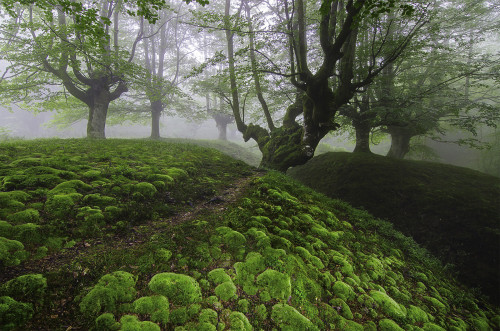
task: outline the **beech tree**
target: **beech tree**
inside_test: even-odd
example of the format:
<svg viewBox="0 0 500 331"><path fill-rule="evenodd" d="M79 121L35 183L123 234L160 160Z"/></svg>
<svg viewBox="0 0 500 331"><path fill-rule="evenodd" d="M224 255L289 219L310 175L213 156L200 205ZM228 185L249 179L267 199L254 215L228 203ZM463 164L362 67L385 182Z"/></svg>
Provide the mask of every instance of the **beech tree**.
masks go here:
<svg viewBox="0 0 500 331"><path fill-rule="evenodd" d="M347 104L359 90L371 84L374 79L383 69L396 60L409 43L414 34L424 23L425 9L417 4L411 8L404 6L390 8L395 3L370 2L363 0L353 1L322 1L316 8L307 10L304 0L285 1L281 13L285 19L286 27L282 35L287 36L286 43L289 54L288 72L278 71L274 68L265 71L288 77L297 90L295 101L287 108L282 117L281 126L276 126L264 102L259 98L267 128L252 123L246 124L241 116L234 63L234 22L240 14L230 16L231 2L226 0L225 17L228 61L232 94L232 107L237 127L243 134L244 140L255 139L263 155L261 166L283 171L292 166L304 163L314 155L314 151L321 139L329 132L338 127L334 120L339 109ZM377 47L371 49L370 62L363 64L363 69L356 77L354 74L358 43L359 31L376 27ZM387 30L376 25L378 14L370 15L369 12L381 13L391 10L396 13L393 17L402 16L401 33L396 40L389 42ZM255 35L249 23L248 30L249 37ZM239 12L249 3L244 2L240 7ZM309 47L317 40L319 47ZM254 79L255 86L258 86L258 74ZM258 72L257 68L252 65L252 72ZM309 18L316 14L315 20Z"/></svg>
<svg viewBox="0 0 500 331"><path fill-rule="evenodd" d="M353 98L349 104L341 109L340 113L351 121L356 134L356 145L355 152L369 152L369 131L380 130L389 134L391 138L391 146L388 156L402 159L410 149L410 142L413 137L427 135L436 140L443 140L443 134L452 127L467 132L473 137L452 141L460 144L477 145L478 140L474 138L477 128L482 125L495 126L500 119L498 108L499 89L488 75L499 58L492 54L480 54L485 51L479 47L482 40L489 32L494 30L496 20L494 11L488 9L491 4L480 2L455 1L453 6L436 6L432 12L432 17L446 17L446 20L433 20L416 37L413 46L395 62L388 65L367 89Z"/></svg>
<svg viewBox="0 0 500 331"><path fill-rule="evenodd" d="M92 138L105 138L105 128L107 113L110 102L118 98L127 90L127 76L133 73L132 62L138 42L143 36L142 25L137 28L135 40L127 52L119 43L119 35L122 31L120 24L120 15L125 9L122 2L102 1L99 8L100 24L106 34L98 36L82 34L74 25L75 17L68 16L61 7L57 7L51 12L42 12L31 6L20 12L22 23L19 28L23 29L16 34L15 41L2 51L2 59L8 61L10 73L6 80L12 79L9 85L3 88L4 91L24 89L24 94L17 94L18 98L32 95L36 89L52 94L68 93L88 106L87 137ZM38 80L38 75L44 78L38 83L47 82L54 85L60 84L61 88L46 89L46 85L18 84L24 80ZM31 96L28 101L37 102ZM112 23L108 25L106 18ZM43 99L43 94L38 96Z"/></svg>

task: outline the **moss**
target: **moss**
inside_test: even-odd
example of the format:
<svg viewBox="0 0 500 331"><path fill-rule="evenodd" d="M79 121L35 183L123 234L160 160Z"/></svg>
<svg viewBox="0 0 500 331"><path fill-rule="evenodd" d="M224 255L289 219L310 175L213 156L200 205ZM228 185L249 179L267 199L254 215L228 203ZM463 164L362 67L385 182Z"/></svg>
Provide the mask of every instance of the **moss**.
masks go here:
<svg viewBox="0 0 500 331"><path fill-rule="evenodd" d="M170 250L163 248L159 248L159 249L155 251L155 261L157 261L157 263L166 263L170 260L172 256L172 252Z"/></svg>
<svg viewBox="0 0 500 331"><path fill-rule="evenodd" d="M35 223L39 222L40 220L40 216L39 211L35 209L30 208L22 211L20 211L10 215L8 215L7 219L13 224Z"/></svg>
<svg viewBox="0 0 500 331"><path fill-rule="evenodd" d="M0 299L0 328L3 330L9 330L21 327L28 321L32 318L34 312L31 304L19 302L8 296L2 296Z"/></svg>
<svg viewBox="0 0 500 331"><path fill-rule="evenodd" d="M188 320L187 308L185 307L180 307L180 308L172 310L170 313L170 322L176 325L180 325L185 324Z"/></svg>
<svg viewBox="0 0 500 331"><path fill-rule="evenodd" d="M351 286L341 281L336 281L332 288L333 293L338 297L346 302L354 298L355 294L355 293Z"/></svg>
<svg viewBox="0 0 500 331"><path fill-rule="evenodd" d="M186 305L192 303L199 302L201 299L201 290L197 281L193 278L187 275L172 273L161 273L154 276L149 283L149 288L154 292L165 296L173 303L180 305Z"/></svg>
<svg viewBox="0 0 500 331"><path fill-rule="evenodd" d="M0 236L0 261L3 265L7 266L11 266L18 265L30 255L24 249L24 245L20 242L16 240L11 240Z"/></svg>
<svg viewBox="0 0 500 331"><path fill-rule="evenodd" d="M404 331L397 323L390 319L383 319L379 321L379 329L382 331Z"/></svg>
<svg viewBox="0 0 500 331"><path fill-rule="evenodd" d="M271 269L267 269L257 277L256 281L257 285L264 287L270 294L271 297L273 298L285 300L291 295L291 286L290 277L286 274Z"/></svg>
<svg viewBox="0 0 500 331"><path fill-rule="evenodd" d="M141 321L136 317L138 316L129 315L125 315L120 318L121 327L120 331L161 331L160 327L156 324L152 322L148 321Z"/></svg>
<svg viewBox="0 0 500 331"><path fill-rule="evenodd" d="M175 180L181 180L186 178L190 176L189 175L188 172L184 170L179 168L171 167L172 168L165 169L166 174Z"/></svg>
<svg viewBox="0 0 500 331"><path fill-rule="evenodd" d="M97 170L89 170L87 171L82 173L82 176L86 179L92 180L95 179L99 178L101 175L101 171Z"/></svg>
<svg viewBox="0 0 500 331"><path fill-rule="evenodd" d="M427 313L419 307L412 305L411 304L407 310L408 319L414 323L424 323L429 321L429 317Z"/></svg>
<svg viewBox="0 0 500 331"><path fill-rule="evenodd" d="M114 312L116 309L119 303L132 301L136 294L135 285L136 280L132 274L122 271L117 271L103 276L94 287L83 299L80 304L80 311L87 316L98 316L102 311L107 312Z"/></svg>
<svg viewBox="0 0 500 331"><path fill-rule="evenodd" d="M432 310L438 313L445 314L448 312L448 307L439 300L433 297L427 296L425 296L424 299L425 299L431 304Z"/></svg>
<svg viewBox="0 0 500 331"><path fill-rule="evenodd" d="M254 329L253 328L247 318L243 313L239 312L232 312L229 316L230 326L231 330L238 331L251 331Z"/></svg>
<svg viewBox="0 0 500 331"><path fill-rule="evenodd" d="M230 231L227 231L222 234L222 242L227 250L237 259L243 259L245 250L246 239L244 235L236 231L230 229Z"/></svg>
<svg viewBox="0 0 500 331"><path fill-rule="evenodd" d="M79 180L69 180L71 181L66 181L61 183L56 186L51 190L48 192L48 196L51 197L55 195L65 195L80 192L84 192L89 191L92 187L89 185Z"/></svg>
<svg viewBox="0 0 500 331"><path fill-rule="evenodd" d="M240 299L242 300L238 300L238 310L241 312L246 314L247 313L250 311L250 302L246 299Z"/></svg>
<svg viewBox="0 0 500 331"><path fill-rule="evenodd" d="M26 274L10 280L5 283L1 286L1 294L11 297L18 301L26 302L30 302L36 304L42 304L46 292L47 286L47 282L44 276L40 274Z"/></svg>
<svg viewBox="0 0 500 331"><path fill-rule="evenodd" d="M22 224L13 227L13 239L17 240L24 243L29 246L30 245L39 244L43 242L43 234L41 231L41 226L36 224L30 223Z"/></svg>
<svg viewBox="0 0 500 331"><path fill-rule="evenodd" d="M273 306L271 316L272 320L276 323L281 330L286 331L305 330L303 331L315 330L319 330L311 321L301 314L294 308L288 305L284 304L277 304Z"/></svg>
<svg viewBox="0 0 500 331"><path fill-rule="evenodd" d="M237 298L237 291L236 287L232 281L231 280L222 283L215 288L215 294L223 301L229 301L229 300Z"/></svg>
<svg viewBox="0 0 500 331"><path fill-rule="evenodd" d="M99 233L101 227L105 225L105 217L101 210L97 208L97 209L86 206L85 207L79 208L76 216L79 221L79 225L78 229L80 233L86 236L91 236Z"/></svg>
<svg viewBox="0 0 500 331"><path fill-rule="evenodd" d="M200 314L199 317L199 322L202 323L208 323L214 325L216 325L218 321L218 315L216 311L212 309L206 308L208 309L202 309Z"/></svg>
<svg viewBox="0 0 500 331"><path fill-rule="evenodd" d="M0 237L12 238L13 230L13 226L9 223L5 221L0 220Z"/></svg>
<svg viewBox="0 0 500 331"><path fill-rule="evenodd" d="M119 322L117 322L113 314L109 313L104 313L97 317L95 321L96 328L97 330L110 331L115 331L119 330L121 326Z"/></svg>
<svg viewBox="0 0 500 331"><path fill-rule="evenodd" d="M422 329L426 331L444 331L447 330L435 324L430 322L425 322Z"/></svg>
<svg viewBox="0 0 500 331"><path fill-rule="evenodd" d="M223 283L232 281L230 276L225 272L225 269L219 268L215 269L214 269L208 273L208 279L216 285L222 284Z"/></svg>
<svg viewBox="0 0 500 331"><path fill-rule="evenodd" d="M471 323L473 327L475 330L486 331L492 330L490 326L489 325L488 321L486 318L476 317L471 319Z"/></svg>
<svg viewBox="0 0 500 331"><path fill-rule="evenodd" d="M140 182L134 186L134 191L141 194L145 197L149 199L154 197L154 196L157 192L157 190L153 184L146 182Z"/></svg>
<svg viewBox="0 0 500 331"><path fill-rule="evenodd" d="M397 319L401 319L406 317L406 309L395 301L390 297L386 294L379 291L373 290L370 291L370 295L381 308L385 314L392 318Z"/></svg>
<svg viewBox="0 0 500 331"><path fill-rule="evenodd" d="M338 298L333 298L329 303L337 309L342 317L343 317L350 320L354 317L348 304L343 300Z"/></svg>
<svg viewBox="0 0 500 331"><path fill-rule="evenodd" d="M82 196L81 194L75 193L69 194L57 194L50 196L47 200L45 204L45 211L51 216L59 219L63 219L70 216L74 206L77 202Z"/></svg>
<svg viewBox="0 0 500 331"><path fill-rule="evenodd" d="M151 316L151 320L158 323L164 324L168 323L169 317L169 304L168 299L163 296L159 295L154 296L142 297L134 301L133 306L134 313Z"/></svg>
<svg viewBox="0 0 500 331"><path fill-rule="evenodd" d="M39 247L38 247L33 255L33 259L41 259L47 256L48 250L49 249L45 246L41 246Z"/></svg>
<svg viewBox="0 0 500 331"><path fill-rule="evenodd" d="M82 200L82 203L89 206L97 206L104 210L108 206L116 204L116 199L112 197L106 196L104 196L100 194L95 193L93 194L89 194L84 196ZM114 212L116 213L118 211L111 209L106 210L109 212Z"/></svg>

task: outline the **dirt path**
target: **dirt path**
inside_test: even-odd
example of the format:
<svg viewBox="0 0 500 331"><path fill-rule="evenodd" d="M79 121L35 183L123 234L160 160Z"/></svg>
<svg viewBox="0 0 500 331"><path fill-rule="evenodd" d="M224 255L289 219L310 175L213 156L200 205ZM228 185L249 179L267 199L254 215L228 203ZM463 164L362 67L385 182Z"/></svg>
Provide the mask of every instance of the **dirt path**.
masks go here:
<svg viewBox="0 0 500 331"><path fill-rule="evenodd" d="M110 249L129 249L146 242L154 234L160 233L171 227L187 221L196 219L199 214L209 211L212 213L221 213L231 204L237 201L239 197L243 194L252 180L263 175L262 172L256 170L248 176L239 178L229 185L219 191L218 194L207 200L198 201L193 205L191 209L172 216L168 218L149 222L133 228L123 235L117 235L112 238L86 240L79 242L74 246L50 255L38 260L30 260L18 266L8 267L0 274L0 284L18 276L30 273L45 273L57 270L66 265L92 251L98 246L102 249L106 247L110 247ZM149 230L144 231L145 228Z"/></svg>

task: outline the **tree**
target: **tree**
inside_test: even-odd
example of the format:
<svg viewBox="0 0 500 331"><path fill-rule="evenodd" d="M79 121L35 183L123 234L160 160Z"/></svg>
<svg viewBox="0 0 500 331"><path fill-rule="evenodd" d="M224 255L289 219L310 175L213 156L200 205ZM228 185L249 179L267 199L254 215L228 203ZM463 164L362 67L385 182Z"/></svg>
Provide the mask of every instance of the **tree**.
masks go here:
<svg viewBox="0 0 500 331"><path fill-rule="evenodd" d="M373 49L371 54L372 62L363 64L363 70L355 77L354 72L359 31L370 27L373 21L367 10L383 11L390 10L381 3L362 1L322 1L316 12L316 20L309 19L304 0L295 0L292 5L286 0L283 10L286 26L284 35L288 36L287 42L290 56L288 73L276 72L275 68L269 71L289 77L291 82L297 89L295 101L287 108L282 118L282 127L276 127L266 111L265 105L261 102L268 129L258 125L244 123L240 113L239 98L237 87L234 54L234 34L235 26L231 25L230 0L227 0L225 13L227 49L232 97L232 107L237 127L243 134L244 140L255 139L263 155L262 166L286 172L289 167L304 163L311 158L318 143L329 132L337 128L334 119L339 109L348 103L358 90L368 86L385 67L397 59L408 44L414 34L423 24L423 11L417 13L415 21L408 18L404 36L395 42L387 42L387 33L378 33L380 47ZM392 9L406 18L409 10L403 6L398 9ZM319 48L309 47L314 41L319 42ZM317 35L313 37L311 29L317 30ZM255 35L249 28L248 35ZM302 120L298 121L298 116L302 116ZM252 72L257 72L253 65Z"/></svg>
<svg viewBox="0 0 500 331"><path fill-rule="evenodd" d="M31 96L34 90L43 91L46 87L43 82L56 85L60 82L62 90L56 88L46 92L55 95L68 93L87 105L89 113L88 117L87 134L88 138L105 138L105 126L107 113L110 102L120 97L127 89L127 75L133 73L132 64L137 44L143 36L142 24L138 27L135 40L127 53L119 43L118 35L122 32L119 18L122 11L126 10L121 2L103 1L99 10L101 17L109 17L112 21L112 25L107 25L104 19L100 20L100 24L107 34L97 39L93 35L89 38L76 29L73 23L76 18L68 17L61 7L55 8L55 13L39 13L32 6L21 12L22 18L26 23L20 26L24 30L17 34L16 41L2 51L2 58L8 61L11 72L10 78L15 78L5 91L23 89L26 96L30 96L29 101L35 101ZM28 84L16 86L20 79L38 79L38 85ZM22 95L18 96L23 99Z"/></svg>

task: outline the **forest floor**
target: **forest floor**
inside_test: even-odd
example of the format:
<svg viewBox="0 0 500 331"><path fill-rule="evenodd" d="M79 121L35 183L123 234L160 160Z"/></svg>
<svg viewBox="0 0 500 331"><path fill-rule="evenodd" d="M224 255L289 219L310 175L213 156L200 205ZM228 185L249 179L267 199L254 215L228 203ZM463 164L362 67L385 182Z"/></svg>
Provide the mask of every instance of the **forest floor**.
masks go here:
<svg viewBox="0 0 500 331"><path fill-rule="evenodd" d="M443 330L491 330L500 328L500 310L475 292L457 282L445 267L427 251L383 221L342 201L330 199L278 172L260 171L213 149L173 141L119 140L94 141L71 139L0 143L0 329L4 330L211 330L378 330ZM224 152L241 154L241 148L232 146ZM225 144L213 144L217 148L225 148Z"/></svg>

